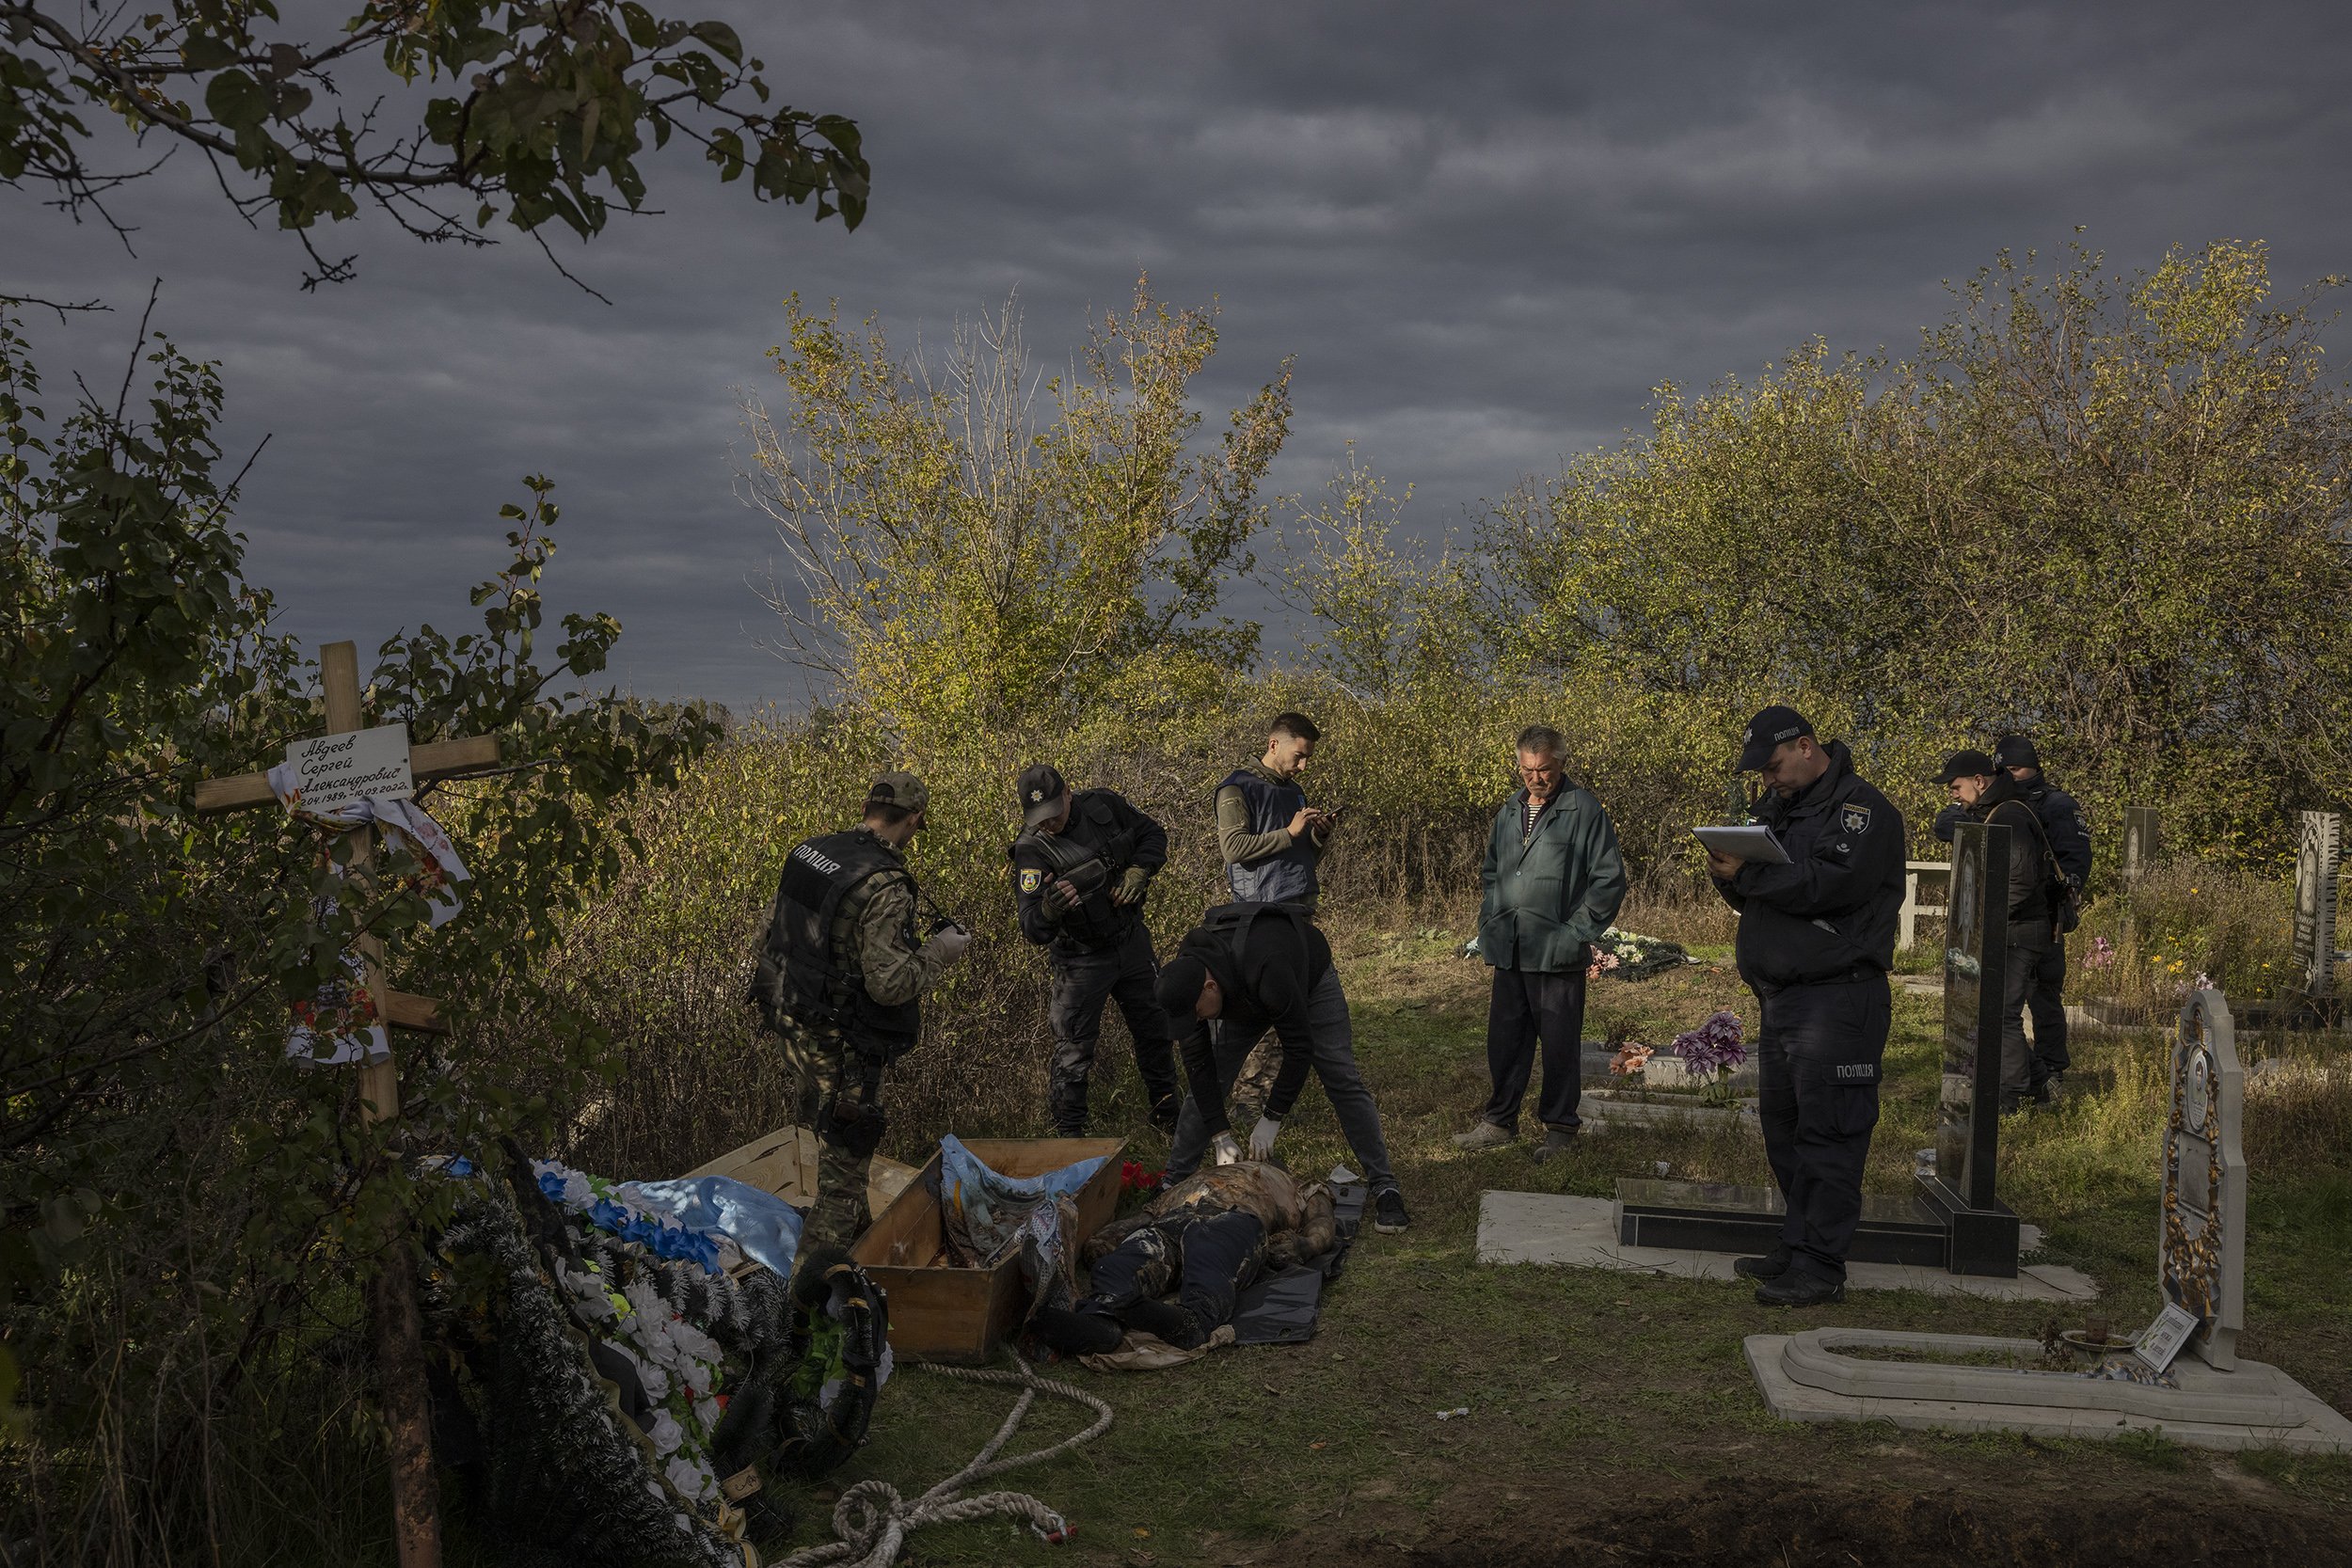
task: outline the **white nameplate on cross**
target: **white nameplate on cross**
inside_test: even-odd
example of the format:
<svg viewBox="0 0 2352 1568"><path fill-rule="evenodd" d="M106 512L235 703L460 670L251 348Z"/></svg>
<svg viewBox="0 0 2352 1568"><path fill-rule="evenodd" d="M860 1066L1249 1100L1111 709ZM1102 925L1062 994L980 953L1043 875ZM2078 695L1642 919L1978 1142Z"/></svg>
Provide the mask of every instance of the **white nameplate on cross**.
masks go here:
<svg viewBox="0 0 2352 1568"><path fill-rule="evenodd" d="M286 760L297 776L302 808L328 814L364 798L405 800L415 794L406 725L393 724L293 741L287 746Z"/></svg>

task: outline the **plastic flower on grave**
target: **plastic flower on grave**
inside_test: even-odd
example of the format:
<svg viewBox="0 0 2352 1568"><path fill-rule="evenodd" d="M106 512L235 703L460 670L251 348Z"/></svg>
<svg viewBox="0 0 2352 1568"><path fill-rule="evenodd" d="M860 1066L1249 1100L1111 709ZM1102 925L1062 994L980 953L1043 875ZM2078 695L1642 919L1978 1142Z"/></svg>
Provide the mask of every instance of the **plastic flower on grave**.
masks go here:
<svg viewBox="0 0 2352 1568"><path fill-rule="evenodd" d="M1609 1069L1613 1075L1629 1075L1641 1071L1649 1058L1655 1053L1655 1047L1636 1042L1624 1042L1610 1059Z"/></svg>
<svg viewBox="0 0 2352 1568"><path fill-rule="evenodd" d="M1672 1048L1682 1060L1690 1075L1707 1085L1709 1101L1724 1102L1729 1096L1729 1074L1747 1061L1740 1020L1729 1011L1718 1011L1698 1028L1677 1037Z"/></svg>

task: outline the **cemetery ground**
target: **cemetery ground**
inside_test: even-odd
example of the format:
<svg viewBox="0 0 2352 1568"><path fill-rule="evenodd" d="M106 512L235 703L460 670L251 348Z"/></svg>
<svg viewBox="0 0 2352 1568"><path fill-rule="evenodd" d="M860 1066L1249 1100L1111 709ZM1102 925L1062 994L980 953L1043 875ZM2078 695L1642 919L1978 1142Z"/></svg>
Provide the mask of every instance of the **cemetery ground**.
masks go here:
<svg viewBox="0 0 2352 1568"><path fill-rule="evenodd" d="M1174 1371L1101 1375L1069 1365L1049 1370L1111 1401L1117 1423L1091 1446L1004 1481L1068 1513L1078 1534L1058 1549L999 1524L926 1530L911 1546L916 1561L1166 1564L1568 1561L1867 1563L2351 1561L2352 1459L2217 1453L2146 1436L2103 1443L1900 1432L1880 1424L1783 1424L1766 1412L1740 1350L1744 1335L1833 1324L2039 1337L2057 1314L2077 1328L2089 1307L1858 1291L1837 1307L1790 1313L1756 1306L1746 1286L1572 1268L1480 1266L1474 1259L1478 1196L1488 1188L1600 1196L1663 1160L1677 1178L1769 1181L1753 1127L1612 1129L1541 1166L1521 1147L1462 1156L1446 1140L1469 1125L1484 1094L1485 967L1454 954L1459 932L1358 929L1339 940L1360 1053L1376 1089L1415 1224L1402 1236L1361 1235L1309 1346L1224 1351ZM2339 1409L2352 1409L2352 1077L2291 1071L2249 1088L2246 1120L2251 1174L2245 1354L2280 1365ZM2153 1031L2079 1031L2074 1092L2060 1105L2003 1126L2003 1193L2045 1236L2042 1258L2078 1266L2101 1284L2098 1310L2124 1332L2153 1316L2161 1045ZM1004 1393L906 1372L883 1395L867 1449L819 1486L790 1492L795 1545L818 1541L840 1489L876 1476L912 1496L967 1462L1009 1408ZM1940 1001L1899 990L1868 1189L1907 1193L1913 1151L1932 1143ZM1662 1043L1721 1006L1754 1019L1723 947L1693 948L1704 961L1645 981L1595 983L1585 1032ZM1295 1169L1321 1171L1347 1157L1320 1093L1310 1086L1280 1150ZM1038 1447L1075 1428L1070 1407L1041 1401L1013 1448ZM2247 1061L2322 1048L2240 1037ZM1133 1085L1122 1084L1110 1114L1132 1110Z"/></svg>

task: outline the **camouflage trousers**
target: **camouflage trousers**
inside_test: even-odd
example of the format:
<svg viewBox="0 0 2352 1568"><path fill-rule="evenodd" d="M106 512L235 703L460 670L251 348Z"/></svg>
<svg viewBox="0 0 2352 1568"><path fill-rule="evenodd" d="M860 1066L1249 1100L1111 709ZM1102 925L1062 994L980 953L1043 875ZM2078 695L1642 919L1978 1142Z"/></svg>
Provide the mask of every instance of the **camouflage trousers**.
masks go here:
<svg viewBox="0 0 2352 1568"><path fill-rule="evenodd" d="M1281 1065L1281 1052L1279 1039L1270 1032L1251 1049L1235 1081L1232 1096L1232 1116L1235 1126L1247 1129L1263 1110Z"/></svg>
<svg viewBox="0 0 2352 1568"><path fill-rule="evenodd" d="M822 1246L848 1247L868 1225L867 1195L872 1155L845 1148L834 1125L834 1101L845 1093L855 1099L861 1091L862 1063L839 1033L787 1025L779 1037L785 1069L793 1086L795 1119L818 1138L818 1190L804 1224L801 1248L803 1257Z"/></svg>

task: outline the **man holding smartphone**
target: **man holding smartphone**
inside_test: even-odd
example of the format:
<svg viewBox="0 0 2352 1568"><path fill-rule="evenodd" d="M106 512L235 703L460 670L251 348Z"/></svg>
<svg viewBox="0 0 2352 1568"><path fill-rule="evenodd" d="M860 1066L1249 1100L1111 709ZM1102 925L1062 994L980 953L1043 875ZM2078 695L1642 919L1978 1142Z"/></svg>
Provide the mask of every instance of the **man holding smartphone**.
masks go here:
<svg viewBox="0 0 2352 1568"><path fill-rule="evenodd" d="M1256 764L1234 770L1216 788L1215 802L1219 842L1232 895L1237 902L1296 904L1311 915L1319 899L1318 870L1338 815L1310 806L1301 781L1320 739L1320 730L1303 714L1286 711L1271 720L1264 752Z"/></svg>
<svg viewBox="0 0 2352 1568"><path fill-rule="evenodd" d="M1256 764L1234 770L1217 786L1215 800L1219 844L1235 906L1283 905L1302 927L1311 920L1319 901L1319 868L1341 814L1310 806L1301 782L1320 740L1320 729L1304 714L1287 710L1269 721L1265 749ZM1407 1227L1409 1216L1391 1174L1376 1109L1356 1066L1346 1027L1346 1003L1335 969L1321 971L1323 1011L1340 1022L1325 1032L1326 1046L1312 1062L1352 1150L1372 1182L1375 1229L1389 1234ZM1255 1106L1259 1126L1278 1125L1289 1103L1276 1093L1282 1057L1270 1038L1254 1046L1234 1071L1230 1097L1237 1112ZM1170 1181L1189 1174L1207 1141L1179 1131L1168 1168ZM1214 1050L1231 1051L1234 1022L1205 1013ZM1247 1032L1252 1043L1267 1031L1263 1024Z"/></svg>

